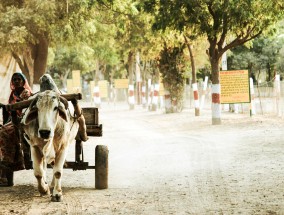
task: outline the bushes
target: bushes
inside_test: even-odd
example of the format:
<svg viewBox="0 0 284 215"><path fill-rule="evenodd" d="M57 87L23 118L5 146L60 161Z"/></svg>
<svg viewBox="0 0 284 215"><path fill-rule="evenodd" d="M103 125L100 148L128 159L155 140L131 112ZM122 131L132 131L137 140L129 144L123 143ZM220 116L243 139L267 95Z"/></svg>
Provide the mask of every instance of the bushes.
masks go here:
<svg viewBox="0 0 284 215"><path fill-rule="evenodd" d="M183 97L185 82L185 60L183 50L185 46L175 47L167 47L166 44L160 54L159 64L160 72L162 76L164 87L169 93L170 101L171 106L166 107L166 112L169 113L176 112L180 112L183 108Z"/></svg>

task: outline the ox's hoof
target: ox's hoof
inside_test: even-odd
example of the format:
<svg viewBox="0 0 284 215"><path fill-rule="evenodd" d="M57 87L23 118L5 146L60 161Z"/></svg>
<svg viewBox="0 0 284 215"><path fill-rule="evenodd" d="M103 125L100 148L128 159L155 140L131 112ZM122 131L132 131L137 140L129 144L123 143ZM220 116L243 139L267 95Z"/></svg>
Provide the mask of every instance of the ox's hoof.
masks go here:
<svg viewBox="0 0 284 215"><path fill-rule="evenodd" d="M50 195L50 191L49 187L46 189L41 188L39 187L40 196L43 196Z"/></svg>
<svg viewBox="0 0 284 215"><path fill-rule="evenodd" d="M52 195L51 200L53 202L62 202L63 200L63 196L58 194L54 195Z"/></svg>

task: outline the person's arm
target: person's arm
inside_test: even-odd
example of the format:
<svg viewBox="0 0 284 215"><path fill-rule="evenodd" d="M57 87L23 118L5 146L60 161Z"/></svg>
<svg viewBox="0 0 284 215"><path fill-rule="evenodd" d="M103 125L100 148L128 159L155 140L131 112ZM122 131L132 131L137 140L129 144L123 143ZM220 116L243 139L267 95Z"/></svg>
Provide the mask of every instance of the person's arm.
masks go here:
<svg viewBox="0 0 284 215"><path fill-rule="evenodd" d="M20 96L21 100L26 100L31 96L31 92L29 90L25 89L25 91L24 89Z"/></svg>

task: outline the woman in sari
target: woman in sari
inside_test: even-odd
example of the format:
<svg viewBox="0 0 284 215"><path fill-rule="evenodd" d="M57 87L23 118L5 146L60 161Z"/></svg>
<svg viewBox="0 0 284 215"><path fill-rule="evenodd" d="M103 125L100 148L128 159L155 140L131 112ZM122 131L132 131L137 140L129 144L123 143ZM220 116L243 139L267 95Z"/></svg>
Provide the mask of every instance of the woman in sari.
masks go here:
<svg viewBox="0 0 284 215"><path fill-rule="evenodd" d="M17 150L16 149L19 144L19 138L15 132L14 126L11 121L11 117L9 112L6 112L5 107L4 109L2 104L3 117L3 125L0 129L0 168L2 169L2 173L0 169L0 184L7 183L6 174L5 168L11 171L16 171L24 169L24 161L22 153L16 154ZM20 101L27 100L32 94L31 89L25 76L21 73L13 73L10 84L11 92L8 101L9 104L13 104ZM21 117L23 111L19 110L17 112L17 116Z"/></svg>

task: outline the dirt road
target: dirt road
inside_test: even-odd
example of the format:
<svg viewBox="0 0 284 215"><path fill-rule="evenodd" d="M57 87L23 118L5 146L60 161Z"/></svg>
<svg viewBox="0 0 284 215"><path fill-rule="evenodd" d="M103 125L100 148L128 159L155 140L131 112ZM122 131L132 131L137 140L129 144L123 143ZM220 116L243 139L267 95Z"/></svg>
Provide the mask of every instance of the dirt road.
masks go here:
<svg viewBox="0 0 284 215"><path fill-rule="evenodd" d="M15 186L8 188L0 188L0 214L100 214L104 215L113 214L127 214L131 215L142 214L148 215L165 214L284 214L284 126L283 119L273 116L269 117L227 113L222 113L222 125L216 126L211 126L211 114L209 110L205 111L198 117L194 117L194 110L185 109L181 114L163 114L162 111L150 112L139 107L129 112L127 105L118 107L103 107L100 111L100 121L104 127L103 137L92 137L85 145L85 159L94 165L95 144L102 144L107 145L109 149L109 190L94 190L94 170L74 171L65 169L63 179L64 202L58 203L51 202L49 197L40 197L36 189L36 181L31 170L17 172L15 178ZM67 160L73 160L75 146L71 146ZM49 170L49 181L51 174Z"/></svg>

